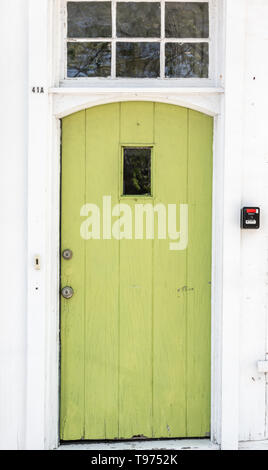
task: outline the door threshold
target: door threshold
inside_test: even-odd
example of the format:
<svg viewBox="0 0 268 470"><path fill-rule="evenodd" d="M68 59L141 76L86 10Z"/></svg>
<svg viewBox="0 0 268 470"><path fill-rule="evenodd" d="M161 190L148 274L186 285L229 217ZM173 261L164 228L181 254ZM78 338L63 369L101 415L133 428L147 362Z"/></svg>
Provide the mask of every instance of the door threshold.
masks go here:
<svg viewBox="0 0 268 470"><path fill-rule="evenodd" d="M87 441L83 442L81 441L61 443L58 450L114 450L122 450L219 450L219 446L213 443L208 439L165 439L163 440L154 440L108 441Z"/></svg>

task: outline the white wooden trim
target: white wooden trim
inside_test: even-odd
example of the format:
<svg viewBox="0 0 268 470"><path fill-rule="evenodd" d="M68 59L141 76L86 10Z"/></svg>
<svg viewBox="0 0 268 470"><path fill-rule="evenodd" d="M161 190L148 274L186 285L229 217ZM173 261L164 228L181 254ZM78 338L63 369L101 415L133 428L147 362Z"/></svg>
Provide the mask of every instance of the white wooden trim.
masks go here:
<svg viewBox="0 0 268 470"><path fill-rule="evenodd" d="M60 122L53 117L52 108L52 100L48 94L48 89L52 84L52 72L53 56L52 49L53 12L54 0L29 0L29 88L28 180L28 237L27 260L27 343L26 412L26 449L51 449L57 447L59 440L58 434L59 412L59 234L60 145L58 139ZM40 258L40 270L34 270L34 258L37 254ZM33 87L43 89L45 93L32 93Z"/></svg>
<svg viewBox="0 0 268 470"><path fill-rule="evenodd" d="M47 225L46 221L47 183L47 122L49 114L47 88L47 68L44 63L44 58L48 57L47 43L48 1L36 0L29 0L29 82L30 86L29 95L29 122L28 157L28 251L27 328L27 374L26 397L26 448L33 449L43 448L44 443L45 421L44 409L46 400L45 395L46 373L45 369L46 357L46 314L47 296L46 285L49 266L47 262ZM38 272L34 268L34 258L37 254L40 258L41 268ZM36 86L44 88L44 94L34 94L30 91Z"/></svg>
<svg viewBox="0 0 268 470"><path fill-rule="evenodd" d="M173 95L172 92L168 93L163 93L145 92L141 91L134 93L117 91L112 93L77 94L55 95L53 102L53 110L56 116L60 119L67 115L93 106L120 101L151 101L167 103L187 107L212 116L217 116L220 109L220 95L211 97L206 95L190 94Z"/></svg>
<svg viewBox="0 0 268 470"><path fill-rule="evenodd" d="M140 78L136 79L130 78L120 78L108 79L101 77L99 78L78 78L64 80L60 80L59 83L60 87L65 88L79 88L85 87L89 89L102 87L109 88L133 88L137 87L141 89L148 87L155 89L168 87L175 88L189 88L193 90L197 88L207 89L208 88L217 88L217 86L221 87L221 82L216 86L214 81L210 79L190 78L186 79L182 78L170 78L160 79Z"/></svg>
<svg viewBox="0 0 268 470"><path fill-rule="evenodd" d="M156 38L152 38L140 37L136 38L132 37L118 37L115 42L131 42L135 43L140 42L149 42L158 43L162 42L167 43L209 43L209 38L160 38L162 37ZM73 38L71 37L66 39L67 41L72 43L87 42L91 43L92 42L111 42L112 36L108 38L101 37L87 38Z"/></svg>
<svg viewBox="0 0 268 470"><path fill-rule="evenodd" d="M60 118L77 110L115 101L136 100L161 101L189 107L214 116L213 240L212 267L212 400L211 437L214 442L221 443L222 448L237 448L238 440L238 352L239 332L238 328L239 302L240 240L239 213L241 198L240 171L241 155L241 124L243 112L240 99L241 87L241 70L234 67L235 55L243 53L243 27L241 19L245 11L246 0L226 0L228 36L226 52L227 69L226 98L221 89L197 89L188 87L182 90L174 89L166 85L164 89L139 86L129 90L124 83L113 89L99 87L59 90L60 74L58 66L61 37L55 26L55 11L60 13L60 0L29 0L30 35L29 40L30 76L29 103L28 232L28 309L27 332L27 409L26 416L27 436L27 448L54 448L58 446L59 388L59 236L60 142ZM42 263L40 271L34 270L33 259L38 254ZM44 94L31 94L32 86L44 86ZM58 46L56 52L52 49L51 40L52 36ZM218 56L220 65L216 68L223 70L223 58Z"/></svg>
<svg viewBox="0 0 268 470"><path fill-rule="evenodd" d="M188 2L192 2L196 3L200 2L201 3L208 2L211 0L165 0L163 1L174 2L183 2L187 1ZM164 0L116 0L116 2L128 2L132 1L137 2L143 2L145 1L159 3ZM78 2L82 1L83 2L90 2L97 1L95 0L68 0L66 1ZM112 1L114 0L96 0L98 1Z"/></svg>
<svg viewBox="0 0 268 470"><path fill-rule="evenodd" d="M222 229L223 239L222 302L222 336L221 340L222 354L221 376L222 390L222 400L221 443L222 449L237 449L239 436L239 348L240 330L239 326L240 314L241 287L240 283L241 277L241 232L239 224L234 222L239 220L242 201L242 179L241 170L243 158L243 123L244 107L243 103L244 91L244 70L237 58L245 57L245 44L247 0L226 0L226 17L225 96L224 124L225 130L224 155L224 168L223 218L224 222Z"/></svg>
<svg viewBox="0 0 268 470"><path fill-rule="evenodd" d="M266 361L258 361L257 366L259 374L260 373L266 373L264 374L268 373L268 360L264 360Z"/></svg>
<svg viewBox="0 0 268 470"><path fill-rule="evenodd" d="M81 94L89 95L118 92L123 93L152 93L152 88L148 88L148 82L146 87L139 88L131 87L117 89L114 87L76 87L68 88L60 87L50 88L49 91L50 94L72 95L83 95ZM223 94L225 89L221 88L211 87L212 88L190 87L169 87L162 87L154 88L153 91L155 93L171 93L178 95L183 95L188 94L193 95L197 94L204 95L208 94L211 95Z"/></svg>

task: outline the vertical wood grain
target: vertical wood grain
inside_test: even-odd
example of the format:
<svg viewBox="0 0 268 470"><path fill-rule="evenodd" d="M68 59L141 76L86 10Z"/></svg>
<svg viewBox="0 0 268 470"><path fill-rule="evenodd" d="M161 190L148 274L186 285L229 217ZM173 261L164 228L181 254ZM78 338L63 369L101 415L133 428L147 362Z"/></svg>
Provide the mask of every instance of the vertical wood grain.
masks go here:
<svg viewBox="0 0 268 470"><path fill-rule="evenodd" d="M118 332L119 310L118 300L119 282L119 240L91 240L86 241L85 303L86 307L85 338L85 439L112 439L118 437ZM112 206L118 202L118 152L119 130L119 103L88 109L86 113L86 202L97 204L102 214L103 196L112 196Z"/></svg>
<svg viewBox="0 0 268 470"><path fill-rule="evenodd" d="M84 403L84 312L85 279L84 275L85 259L85 244L80 235L80 209L85 201L85 110L62 119L62 211L61 226L62 230L61 241L61 249L71 249L73 253L73 259L67 261L61 258L61 287L72 286L74 290L74 297L68 300L61 298L61 408L60 431L61 439L81 439L84 435L84 416L85 412Z"/></svg>
<svg viewBox="0 0 268 470"><path fill-rule="evenodd" d="M187 253L187 285L190 289L187 296L187 426L187 437L204 437L210 435L210 382L211 318L211 244L212 222L212 156L213 118L195 111L189 110L189 115L188 186L189 222L189 241Z"/></svg>
<svg viewBox="0 0 268 470"><path fill-rule="evenodd" d="M185 368L186 344L186 293L184 289L186 282L186 251L169 251L169 240L160 240L154 239L154 317L153 340L153 437L182 437L186 435L186 372ZM156 149L156 177L155 190L157 203L174 204L187 203L187 109L179 107L156 103L155 127ZM180 230L179 221L179 206L177 212L177 230Z"/></svg>
<svg viewBox="0 0 268 470"><path fill-rule="evenodd" d="M139 435L151 437L152 433L152 240L120 240L120 247L120 365L119 388L119 414L120 418L119 437L128 438ZM121 103L121 141L133 143L152 143L153 137L154 108L152 103ZM121 198L122 203L126 202L132 209L134 215L134 203L151 202L151 198L143 200L131 197L132 198Z"/></svg>

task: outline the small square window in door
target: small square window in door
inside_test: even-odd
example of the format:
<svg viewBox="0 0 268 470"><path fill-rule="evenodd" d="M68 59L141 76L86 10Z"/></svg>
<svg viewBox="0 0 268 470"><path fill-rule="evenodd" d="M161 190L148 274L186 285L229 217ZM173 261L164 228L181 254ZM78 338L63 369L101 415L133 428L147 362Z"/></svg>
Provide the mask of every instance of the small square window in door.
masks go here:
<svg viewBox="0 0 268 470"><path fill-rule="evenodd" d="M151 180L151 161L152 147L123 147L123 196L133 196L137 195L150 196L152 195Z"/></svg>

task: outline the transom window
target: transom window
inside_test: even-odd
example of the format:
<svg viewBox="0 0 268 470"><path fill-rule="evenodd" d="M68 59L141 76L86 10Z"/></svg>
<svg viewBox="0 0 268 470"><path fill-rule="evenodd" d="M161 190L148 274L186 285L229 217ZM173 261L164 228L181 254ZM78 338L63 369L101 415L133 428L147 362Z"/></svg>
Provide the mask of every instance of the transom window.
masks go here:
<svg viewBox="0 0 268 470"><path fill-rule="evenodd" d="M209 48L210 44L209 1L167 1L163 0L145 1L117 0L109 1L101 0L91 1L67 1L67 78L88 78L92 77L125 78L209 78Z"/></svg>

